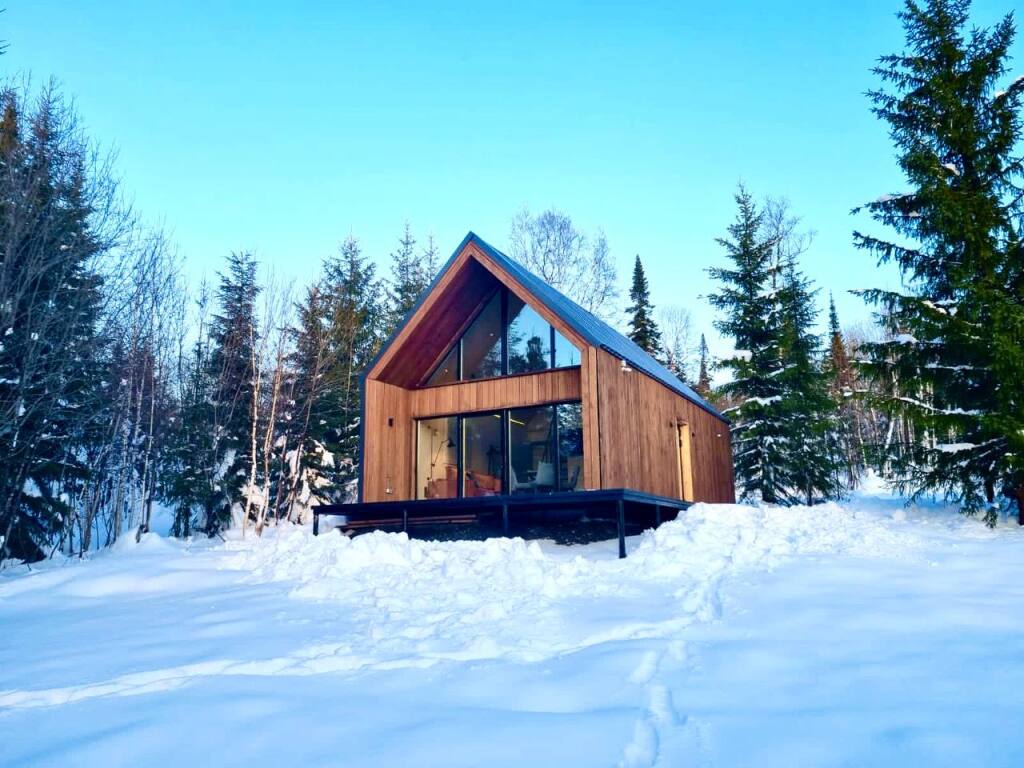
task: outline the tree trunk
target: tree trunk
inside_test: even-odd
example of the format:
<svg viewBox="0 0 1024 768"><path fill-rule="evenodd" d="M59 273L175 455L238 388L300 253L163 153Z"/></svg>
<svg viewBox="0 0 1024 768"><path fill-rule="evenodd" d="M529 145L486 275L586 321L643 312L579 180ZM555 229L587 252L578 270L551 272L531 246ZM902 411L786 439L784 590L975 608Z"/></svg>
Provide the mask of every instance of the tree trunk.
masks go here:
<svg viewBox="0 0 1024 768"><path fill-rule="evenodd" d="M1024 526L1024 484L1017 486L1014 491L1014 495L1018 506L1018 523L1020 526Z"/></svg>

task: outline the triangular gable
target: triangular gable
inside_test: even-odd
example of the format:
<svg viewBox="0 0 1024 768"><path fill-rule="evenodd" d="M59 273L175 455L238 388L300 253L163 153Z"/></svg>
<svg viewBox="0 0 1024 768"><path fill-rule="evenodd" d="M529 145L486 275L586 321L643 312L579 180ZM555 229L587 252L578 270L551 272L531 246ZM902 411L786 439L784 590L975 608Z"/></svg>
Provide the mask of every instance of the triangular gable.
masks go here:
<svg viewBox="0 0 1024 768"><path fill-rule="evenodd" d="M516 295L580 349L587 344L572 328L540 301L487 252L489 247L470 232L455 252L367 369L367 377L407 388L417 386L428 376L498 288L503 286Z"/></svg>
<svg viewBox="0 0 1024 768"><path fill-rule="evenodd" d="M432 371L447 349L458 337L499 284L506 286L581 350L586 346L597 347L622 360L714 415L724 419L719 412L635 343L549 285L520 264L469 232L452 256L367 369L366 376L407 387L415 386Z"/></svg>

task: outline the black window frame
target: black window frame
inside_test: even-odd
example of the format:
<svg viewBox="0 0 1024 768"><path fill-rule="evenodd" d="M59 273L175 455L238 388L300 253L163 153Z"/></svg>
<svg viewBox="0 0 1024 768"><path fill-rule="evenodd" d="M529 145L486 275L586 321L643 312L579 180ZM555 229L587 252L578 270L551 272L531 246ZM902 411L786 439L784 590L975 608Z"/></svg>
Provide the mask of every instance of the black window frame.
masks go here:
<svg viewBox="0 0 1024 768"><path fill-rule="evenodd" d="M501 419L502 450L503 454L501 484L502 490L500 495L512 495L509 489L511 474L511 441L510 412L528 408L549 408L553 409L552 454L554 464L555 486L554 492L562 492L560 427L557 410L560 406L577 405L582 406L582 400L564 400L553 402L486 410L432 415L415 419L417 446L419 438L419 422L445 418L455 418L457 435L456 448L456 463L458 475L457 492L456 498L467 498L465 494L465 472L464 457L465 435L465 418L499 414ZM418 467L414 467L414 475L418 476ZM419 456L418 449L414 455Z"/></svg>
<svg viewBox="0 0 1024 768"><path fill-rule="evenodd" d="M420 388L447 386L474 381L483 381L512 376L533 375L549 371L579 368L580 364L557 366L556 337L560 336L582 355L581 351L549 322L549 367L543 370L509 373L509 348L508 339L510 322L509 315L509 298L511 291L504 285L498 289L501 294L501 338L500 367L501 373L497 376L484 377L472 379L465 378L463 359L463 342L466 331L463 331L455 342L446 348L437 365L433 367L420 384ZM452 382L429 383L438 368L451 353L456 348L456 380ZM465 326L467 330L471 327L490 302L492 297L488 297ZM529 302L523 302L526 307L530 307Z"/></svg>

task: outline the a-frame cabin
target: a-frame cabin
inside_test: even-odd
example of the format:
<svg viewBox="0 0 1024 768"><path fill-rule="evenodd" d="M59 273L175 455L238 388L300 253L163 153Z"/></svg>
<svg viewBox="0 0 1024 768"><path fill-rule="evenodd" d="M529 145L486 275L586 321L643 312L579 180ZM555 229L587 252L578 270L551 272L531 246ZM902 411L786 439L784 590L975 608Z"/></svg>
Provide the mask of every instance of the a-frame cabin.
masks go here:
<svg viewBox="0 0 1024 768"><path fill-rule="evenodd" d="M676 509L694 501L733 502L734 488L728 423L717 411L638 346L471 232L364 373L359 500L365 508L399 502L405 522L419 508L492 508L506 500L514 507L607 496L593 492L627 489L631 500L648 496L676 503Z"/></svg>

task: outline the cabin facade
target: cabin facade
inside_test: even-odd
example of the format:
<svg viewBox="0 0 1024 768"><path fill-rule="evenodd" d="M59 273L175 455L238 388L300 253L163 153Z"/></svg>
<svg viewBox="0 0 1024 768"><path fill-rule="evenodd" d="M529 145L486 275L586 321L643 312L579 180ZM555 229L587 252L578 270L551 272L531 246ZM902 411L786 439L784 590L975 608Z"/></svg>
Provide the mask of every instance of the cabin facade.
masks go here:
<svg viewBox="0 0 1024 768"><path fill-rule="evenodd" d="M465 506L493 506L497 500L585 499L588 492L623 489L682 502L733 502L734 492L729 425L718 412L639 347L470 232L364 374L359 501L366 506L400 501L403 512L447 499Z"/></svg>

